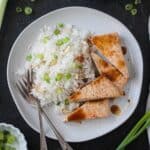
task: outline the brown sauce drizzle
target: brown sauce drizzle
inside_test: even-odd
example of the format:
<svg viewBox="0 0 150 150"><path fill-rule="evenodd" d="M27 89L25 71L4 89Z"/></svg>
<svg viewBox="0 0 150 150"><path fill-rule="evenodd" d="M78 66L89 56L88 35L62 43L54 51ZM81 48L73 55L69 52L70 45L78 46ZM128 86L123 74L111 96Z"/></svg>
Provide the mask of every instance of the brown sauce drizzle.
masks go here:
<svg viewBox="0 0 150 150"><path fill-rule="evenodd" d="M81 63L84 62L84 56L82 54L78 56L75 58L75 61L77 61Z"/></svg>
<svg viewBox="0 0 150 150"><path fill-rule="evenodd" d="M112 114L116 115L120 115L121 114L121 110L119 106L117 105L113 105L112 104L111 109Z"/></svg>
<svg viewBox="0 0 150 150"><path fill-rule="evenodd" d="M127 48L124 46L122 46L122 53L125 55L127 52Z"/></svg>
<svg viewBox="0 0 150 150"><path fill-rule="evenodd" d="M132 100L128 99L128 103L132 102L130 101Z"/></svg>
<svg viewBox="0 0 150 150"><path fill-rule="evenodd" d="M69 121L73 121L78 120L78 121L84 119L85 118L85 114L82 109L78 109L77 111L76 109L76 112L70 115L68 118Z"/></svg>

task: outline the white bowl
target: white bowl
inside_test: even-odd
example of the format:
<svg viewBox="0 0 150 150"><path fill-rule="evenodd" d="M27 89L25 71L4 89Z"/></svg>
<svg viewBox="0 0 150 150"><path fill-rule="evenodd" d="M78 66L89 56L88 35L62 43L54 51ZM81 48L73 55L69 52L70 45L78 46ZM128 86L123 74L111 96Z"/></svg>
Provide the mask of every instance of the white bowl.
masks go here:
<svg viewBox="0 0 150 150"><path fill-rule="evenodd" d="M15 127L12 125L4 123L0 123L0 130L4 131L2 130L4 130L8 131L17 138L17 142L18 141L16 146L16 150L27 150L27 143L24 136L19 129Z"/></svg>

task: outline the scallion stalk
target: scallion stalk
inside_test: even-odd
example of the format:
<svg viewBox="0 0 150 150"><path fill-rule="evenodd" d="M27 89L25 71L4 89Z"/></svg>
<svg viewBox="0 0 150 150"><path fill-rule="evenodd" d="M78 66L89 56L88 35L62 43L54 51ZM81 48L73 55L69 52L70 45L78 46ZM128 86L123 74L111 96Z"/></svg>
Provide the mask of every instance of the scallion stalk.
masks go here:
<svg viewBox="0 0 150 150"><path fill-rule="evenodd" d="M0 29L2 24L3 19L6 6L8 0L0 0Z"/></svg>
<svg viewBox="0 0 150 150"><path fill-rule="evenodd" d="M148 129L146 128L150 126L150 111L148 111L137 123L129 133L126 137L117 148L116 150L122 150L130 143L134 140L142 133L144 133L142 132L146 129Z"/></svg>

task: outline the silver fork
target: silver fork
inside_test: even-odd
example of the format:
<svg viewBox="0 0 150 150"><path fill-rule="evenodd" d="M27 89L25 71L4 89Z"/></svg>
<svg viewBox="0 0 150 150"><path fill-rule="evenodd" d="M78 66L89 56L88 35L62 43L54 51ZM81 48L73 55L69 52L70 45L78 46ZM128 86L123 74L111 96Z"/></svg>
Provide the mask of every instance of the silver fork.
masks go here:
<svg viewBox="0 0 150 150"><path fill-rule="evenodd" d="M16 85L20 93L26 101L27 100L29 103L36 102L39 110L39 121L40 119L41 113L40 113L41 111L43 115L47 121L51 129L52 129L58 140L58 142L59 142L62 149L63 150L73 150L73 148L66 142L62 136L55 127L53 123L49 117L48 116L44 108L40 106L40 104L39 100L32 95L30 94L30 90L32 86L33 77L32 75L32 71L30 70L28 70L24 78L23 78L16 83ZM40 132L42 133L40 140L41 138L41 144L42 144L46 143L46 139L44 143L44 140L45 136L44 135L43 125L41 126L40 127ZM42 124L42 120L41 119L40 125ZM43 150L47 150L45 149L40 149Z"/></svg>
<svg viewBox="0 0 150 150"><path fill-rule="evenodd" d="M24 98L26 101L27 99L29 103L33 102L36 103L38 111L39 120L40 132L40 150L48 150L47 146L46 139L44 132L43 123L42 116L42 112L41 108L40 103L37 99L30 94L30 91L32 87L32 71L30 70L28 71L27 71L24 77L24 78L21 79L17 81L16 86L20 93Z"/></svg>

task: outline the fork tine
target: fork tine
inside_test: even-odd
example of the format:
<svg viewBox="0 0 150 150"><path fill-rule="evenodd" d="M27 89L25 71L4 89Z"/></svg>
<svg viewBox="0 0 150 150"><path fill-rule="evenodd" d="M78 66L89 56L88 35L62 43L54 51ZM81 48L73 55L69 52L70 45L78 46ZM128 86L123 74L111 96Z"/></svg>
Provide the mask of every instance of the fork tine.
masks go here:
<svg viewBox="0 0 150 150"><path fill-rule="evenodd" d="M23 92L18 83L16 83L16 86L18 90L23 97L24 98L26 99L27 97L27 95Z"/></svg>
<svg viewBox="0 0 150 150"><path fill-rule="evenodd" d="M28 89L24 86L22 82L18 80L18 82L20 86L21 87L23 92L27 95L28 95Z"/></svg>
<svg viewBox="0 0 150 150"><path fill-rule="evenodd" d="M32 69L30 67L29 71L29 75L30 83L32 83Z"/></svg>

